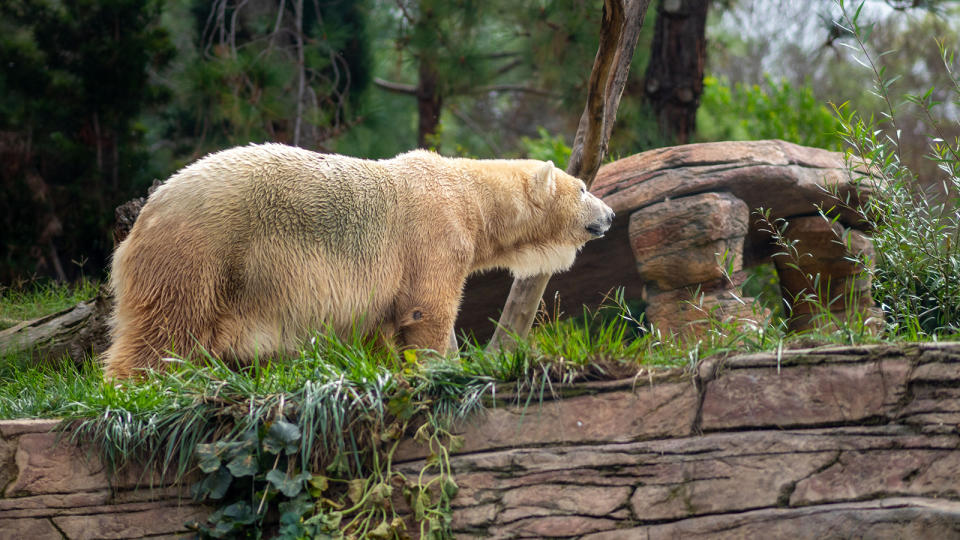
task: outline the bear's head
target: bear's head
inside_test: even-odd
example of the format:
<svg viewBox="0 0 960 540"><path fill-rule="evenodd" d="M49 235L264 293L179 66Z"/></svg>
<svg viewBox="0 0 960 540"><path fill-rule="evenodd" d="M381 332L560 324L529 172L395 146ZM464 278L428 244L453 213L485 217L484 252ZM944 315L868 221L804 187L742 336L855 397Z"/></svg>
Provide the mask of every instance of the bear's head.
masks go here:
<svg viewBox="0 0 960 540"><path fill-rule="evenodd" d="M568 269L572 264L577 251L589 240L602 237L609 229L614 219L614 212L609 206L588 191L584 182L556 168L551 161L537 165L526 181L525 190L533 210L523 220L530 220L520 228L530 232L518 243L519 251L509 267L515 277L528 277L536 274L553 273Z"/></svg>

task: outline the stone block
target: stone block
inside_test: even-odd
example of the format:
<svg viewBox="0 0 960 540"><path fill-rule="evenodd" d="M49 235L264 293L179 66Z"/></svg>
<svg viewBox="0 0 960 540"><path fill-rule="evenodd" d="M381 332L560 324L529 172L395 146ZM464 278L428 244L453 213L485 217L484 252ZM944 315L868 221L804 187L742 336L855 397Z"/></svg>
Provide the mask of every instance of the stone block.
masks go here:
<svg viewBox="0 0 960 540"><path fill-rule="evenodd" d="M726 193L706 193L664 201L636 211L630 216L629 235L639 274L644 281L663 292L718 279L723 276L717 257L726 253L730 256L734 271L739 271L742 264L743 241L748 229L749 211L744 202Z"/></svg>
<svg viewBox="0 0 960 540"><path fill-rule="evenodd" d="M650 479L635 489L630 501L634 515L641 522L660 521L707 514L735 512L751 509L776 506L784 489L829 463L833 457L834 452L824 452L771 455L755 455L718 459L711 456L706 459L676 460L650 470L643 476Z"/></svg>
<svg viewBox="0 0 960 540"><path fill-rule="evenodd" d="M58 433L27 433L19 436L15 459L18 473L15 480L6 487L6 497L103 490L109 488L108 479L98 461L90 458L84 451L64 440L58 440Z"/></svg>
<svg viewBox="0 0 960 540"><path fill-rule="evenodd" d="M159 506L151 509L131 512L101 513L89 515L64 516L52 518L56 525L71 540L115 539L134 538L187 531L186 523L204 519L209 512L208 508L192 505Z"/></svg>
<svg viewBox="0 0 960 540"><path fill-rule="evenodd" d="M697 391L691 382L678 383L662 383L640 387L633 391L621 391L566 398L556 401L535 402L523 407L499 407L487 410L483 415L469 420L457 427L465 442L462 453L575 441L612 442L687 435L696 415ZM410 441L401 444L395 457L398 462L425 457L429 453L423 445Z"/></svg>
<svg viewBox="0 0 960 540"><path fill-rule="evenodd" d="M746 427L779 427L828 425L858 421L873 417L885 417L891 414L906 390L906 379L910 367L906 362L879 361L855 364L835 364L796 366L778 371L761 368L734 369L721 367L718 377L706 385L702 411L702 428L706 431Z"/></svg>
<svg viewBox="0 0 960 540"><path fill-rule="evenodd" d="M598 531L607 530L615 527L618 522L614 520L572 515L552 516L524 519L491 529L490 539L524 538L541 538L574 537Z"/></svg>
<svg viewBox="0 0 960 540"><path fill-rule="evenodd" d="M647 526L623 528L582 536L582 540L632 540L638 538L649 540L705 540L728 539L805 540L856 538L876 540L938 540L960 537L960 507L956 502L914 498L894 498L875 501L822 505L799 508L770 508L740 513L706 516L674 522Z"/></svg>
<svg viewBox="0 0 960 540"><path fill-rule="evenodd" d="M0 519L0 540L62 540L63 536L52 523L48 519L26 518L19 519Z"/></svg>
<svg viewBox="0 0 960 540"><path fill-rule="evenodd" d="M796 488L790 498L790 505L797 506L829 502L860 500L881 497L919 495L933 498L940 497L957 497L960 493L957 482L960 477L960 452L953 450L935 450L919 448L906 448L894 450L873 450L842 452L836 462L829 467L797 483Z"/></svg>
<svg viewBox="0 0 960 540"><path fill-rule="evenodd" d="M61 421L54 419L9 419L0 421L0 437L7 439L12 438L25 433L45 433L53 431L60 425Z"/></svg>

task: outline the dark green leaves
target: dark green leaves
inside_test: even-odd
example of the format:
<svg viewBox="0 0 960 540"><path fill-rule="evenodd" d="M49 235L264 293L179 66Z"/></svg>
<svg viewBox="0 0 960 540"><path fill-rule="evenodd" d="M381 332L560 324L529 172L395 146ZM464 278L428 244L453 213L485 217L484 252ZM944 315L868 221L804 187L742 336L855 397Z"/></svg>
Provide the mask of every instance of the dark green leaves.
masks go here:
<svg viewBox="0 0 960 540"><path fill-rule="evenodd" d="M292 498L298 495L302 490L306 481L310 480L311 476L309 472L302 472L291 477L279 470L273 469L266 474L266 480L273 486L286 496Z"/></svg>
<svg viewBox="0 0 960 540"><path fill-rule="evenodd" d="M278 454L283 451L288 455L292 455L298 452L301 435L299 427L281 418L273 422L267 432L263 440L263 450L271 454Z"/></svg>

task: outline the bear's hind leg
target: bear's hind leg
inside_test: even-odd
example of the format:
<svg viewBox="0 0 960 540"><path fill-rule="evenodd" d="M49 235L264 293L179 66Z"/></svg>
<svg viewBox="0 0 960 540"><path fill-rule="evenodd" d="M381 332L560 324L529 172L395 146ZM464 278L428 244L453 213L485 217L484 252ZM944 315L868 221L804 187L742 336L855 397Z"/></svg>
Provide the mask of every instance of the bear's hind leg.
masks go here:
<svg viewBox="0 0 960 540"><path fill-rule="evenodd" d="M398 312L399 328L399 344L404 348L426 349L433 350L441 354L446 354L449 350L455 350L455 346L451 349L451 341L455 344L455 340L451 340L459 304L459 296L456 303L420 303Z"/></svg>

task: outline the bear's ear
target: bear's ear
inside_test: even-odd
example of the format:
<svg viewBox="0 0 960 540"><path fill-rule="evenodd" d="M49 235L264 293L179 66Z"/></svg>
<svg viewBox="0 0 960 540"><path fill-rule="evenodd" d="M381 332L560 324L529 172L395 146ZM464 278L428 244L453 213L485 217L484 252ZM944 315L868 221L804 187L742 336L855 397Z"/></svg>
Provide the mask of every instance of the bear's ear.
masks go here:
<svg viewBox="0 0 960 540"><path fill-rule="evenodd" d="M536 195L536 197L540 203L545 203L554 197L556 190L555 168L552 161L547 161L542 167L538 168L534 174L532 190Z"/></svg>

